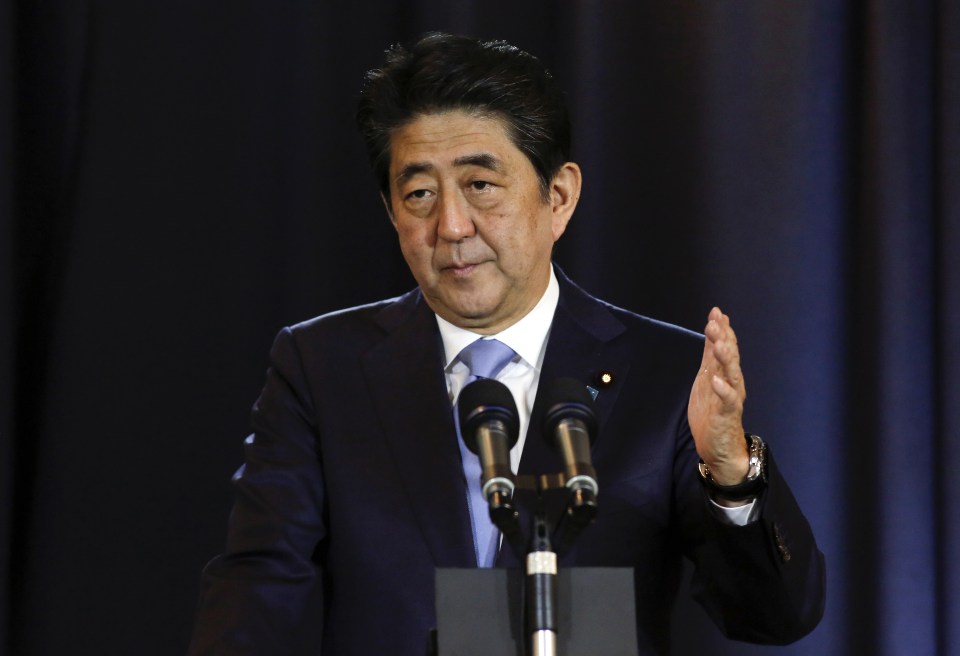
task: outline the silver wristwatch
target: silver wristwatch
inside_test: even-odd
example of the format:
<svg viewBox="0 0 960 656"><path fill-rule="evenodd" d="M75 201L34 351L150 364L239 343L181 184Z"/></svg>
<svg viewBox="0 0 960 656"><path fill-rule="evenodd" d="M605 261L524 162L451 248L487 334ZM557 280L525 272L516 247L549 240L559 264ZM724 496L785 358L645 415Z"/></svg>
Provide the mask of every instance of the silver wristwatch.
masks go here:
<svg viewBox="0 0 960 656"><path fill-rule="evenodd" d="M766 445L760 437L749 433L744 433L748 448L749 466L746 479L741 483L734 485L720 485L713 480L709 468L701 459L698 466L701 479L708 491L731 501L741 500L757 495L766 484Z"/></svg>

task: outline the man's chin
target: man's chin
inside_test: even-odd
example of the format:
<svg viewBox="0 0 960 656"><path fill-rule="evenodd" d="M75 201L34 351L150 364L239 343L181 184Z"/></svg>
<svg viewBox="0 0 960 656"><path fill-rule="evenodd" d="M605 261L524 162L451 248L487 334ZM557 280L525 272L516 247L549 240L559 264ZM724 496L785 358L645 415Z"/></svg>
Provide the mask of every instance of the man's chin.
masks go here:
<svg viewBox="0 0 960 656"><path fill-rule="evenodd" d="M479 332L496 322L496 304L492 303L472 302L468 303L458 302L456 303L444 303L442 308L434 308L434 311L447 321L459 327Z"/></svg>

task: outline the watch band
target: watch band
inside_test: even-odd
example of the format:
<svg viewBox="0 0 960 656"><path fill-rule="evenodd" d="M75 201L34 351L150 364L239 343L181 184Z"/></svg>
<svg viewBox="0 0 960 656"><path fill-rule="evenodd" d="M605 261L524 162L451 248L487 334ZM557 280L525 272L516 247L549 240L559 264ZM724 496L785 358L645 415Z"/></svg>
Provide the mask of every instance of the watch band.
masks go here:
<svg viewBox="0 0 960 656"><path fill-rule="evenodd" d="M731 501L743 500L757 495L763 488L767 482L766 463L766 445L760 437L749 433L745 433L749 457L749 467L746 479L741 483L734 485L721 485L715 482L711 475L709 468L701 459L698 465L698 469L702 483L709 492Z"/></svg>

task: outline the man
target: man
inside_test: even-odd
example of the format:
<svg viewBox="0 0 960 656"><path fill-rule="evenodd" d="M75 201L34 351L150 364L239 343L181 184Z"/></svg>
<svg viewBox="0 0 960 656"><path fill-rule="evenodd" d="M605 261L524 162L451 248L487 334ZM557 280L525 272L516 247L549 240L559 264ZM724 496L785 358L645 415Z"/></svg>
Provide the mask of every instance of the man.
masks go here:
<svg viewBox="0 0 960 656"><path fill-rule="evenodd" d="M401 297L324 316L281 331L273 347L267 383L254 409L244 465L235 477L236 495L226 553L207 565L191 654L422 654L435 619L433 580L436 567L517 566L514 555L498 546L482 504L474 503L476 479L463 473L476 464L458 438L452 406L471 373L467 350L477 340L493 337L508 347L506 364L495 376L508 387L519 405L521 438L510 457L521 474L561 471L561 463L538 436L537 390L541 382L571 376L594 388L600 429L592 453L601 487L598 517L563 560L562 565L635 567L638 642L641 654L667 652L669 617L683 554L695 562L694 593L727 636L748 641L792 642L813 629L822 614L825 566L806 522L761 440L745 435L741 420L745 391L735 333L719 308L711 310L703 337L610 306L585 294L551 264L551 251L574 213L582 184L580 168L569 160L569 122L560 92L537 59L506 44L430 34L411 48L393 48L383 68L369 73L358 115L386 208L418 288Z"/></svg>

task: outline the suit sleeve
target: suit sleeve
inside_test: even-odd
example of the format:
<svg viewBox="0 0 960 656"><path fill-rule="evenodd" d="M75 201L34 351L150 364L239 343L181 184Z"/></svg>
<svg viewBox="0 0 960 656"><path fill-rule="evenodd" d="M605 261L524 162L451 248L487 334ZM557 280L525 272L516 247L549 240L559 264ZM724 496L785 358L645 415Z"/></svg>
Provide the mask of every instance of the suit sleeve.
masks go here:
<svg viewBox="0 0 960 656"><path fill-rule="evenodd" d="M200 599L189 654L261 654L268 650L272 654L318 653L323 623L323 594L320 561L326 535L322 465L317 446L316 421L300 357L290 329L280 332L273 346L266 384L252 411L253 432L244 443L244 463L233 478L235 500L230 517L226 551L208 564L202 575Z"/></svg>
<svg viewBox="0 0 960 656"><path fill-rule="evenodd" d="M758 501L761 505L759 519L744 526L730 525L718 519L708 508L709 501L696 472L696 454L687 452L679 459L677 476L684 501L681 514L687 539L688 553L695 566L691 592L728 638L763 644L786 644L796 641L814 629L823 615L825 592L825 563L809 525L768 449L768 484Z"/></svg>

